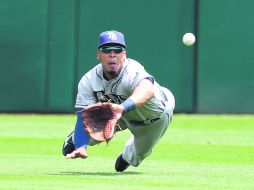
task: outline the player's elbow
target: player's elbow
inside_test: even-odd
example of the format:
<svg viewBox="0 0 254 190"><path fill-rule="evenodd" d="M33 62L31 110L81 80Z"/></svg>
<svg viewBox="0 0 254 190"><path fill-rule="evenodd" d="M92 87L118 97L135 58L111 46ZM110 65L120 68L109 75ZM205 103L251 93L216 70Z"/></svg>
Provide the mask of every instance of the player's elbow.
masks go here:
<svg viewBox="0 0 254 190"><path fill-rule="evenodd" d="M146 93L149 100L150 99L154 96L154 88L149 88L151 89L148 89Z"/></svg>
<svg viewBox="0 0 254 190"><path fill-rule="evenodd" d="M145 100L146 98L145 102L149 101L154 95L154 88L146 88L148 89L144 90L143 94L144 92L144 94Z"/></svg>
<svg viewBox="0 0 254 190"><path fill-rule="evenodd" d="M151 81L146 80L145 82L144 80L143 87L143 91L146 95L147 98L150 99L154 96L154 90L155 92L154 88L155 90L154 85Z"/></svg>

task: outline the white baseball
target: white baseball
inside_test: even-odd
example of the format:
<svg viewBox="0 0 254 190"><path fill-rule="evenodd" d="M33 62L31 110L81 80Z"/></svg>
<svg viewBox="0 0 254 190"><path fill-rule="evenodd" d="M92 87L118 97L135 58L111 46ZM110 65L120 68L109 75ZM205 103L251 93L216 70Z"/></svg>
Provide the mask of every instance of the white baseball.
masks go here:
<svg viewBox="0 0 254 190"><path fill-rule="evenodd" d="M185 35L184 33L183 39L182 39L184 44L187 46L190 46L194 44L196 39L193 33L186 33Z"/></svg>

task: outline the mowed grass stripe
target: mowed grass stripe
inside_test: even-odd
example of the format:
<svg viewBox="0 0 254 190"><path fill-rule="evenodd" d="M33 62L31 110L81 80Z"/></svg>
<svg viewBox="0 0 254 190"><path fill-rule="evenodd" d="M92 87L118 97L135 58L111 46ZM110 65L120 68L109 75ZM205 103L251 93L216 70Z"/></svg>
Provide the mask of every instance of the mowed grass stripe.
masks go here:
<svg viewBox="0 0 254 190"><path fill-rule="evenodd" d="M135 189L178 189L205 189L209 190L220 189L228 190L241 189L254 189L254 152L253 148L254 130L254 117L250 115L175 115L172 124L163 138L150 156L138 168L130 167L125 173L118 173L114 171L114 165L115 159L131 134L127 131L117 134L108 146L104 143L88 148L89 158L85 160L80 159L68 160L61 155L61 149L64 138L73 128L75 121L75 115L4 115L0 116L0 164L0 189L46 189L50 190L57 189L126 189L130 190Z"/></svg>

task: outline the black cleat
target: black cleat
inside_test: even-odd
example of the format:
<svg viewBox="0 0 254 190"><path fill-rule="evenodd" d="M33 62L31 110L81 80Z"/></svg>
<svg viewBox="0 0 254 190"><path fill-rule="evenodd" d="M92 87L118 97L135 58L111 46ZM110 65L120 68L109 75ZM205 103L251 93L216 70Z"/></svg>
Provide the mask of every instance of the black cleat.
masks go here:
<svg viewBox="0 0 254 190"><path fill-rule="evenodd" d="M115 164L115 170L118 172L122 172L128 168L130 164L123 159L122 154L120 154L117 158Z"/></svg>
<svg viewBox="0 0 254 190"><path fill-rule="evenodd" d="M70 133L72 134L69 134L67 138L65 139L62 150L62 154L65 156L70 153L72 153L75 149L74 143L73 140L73 136L74 132Z"/></svg>

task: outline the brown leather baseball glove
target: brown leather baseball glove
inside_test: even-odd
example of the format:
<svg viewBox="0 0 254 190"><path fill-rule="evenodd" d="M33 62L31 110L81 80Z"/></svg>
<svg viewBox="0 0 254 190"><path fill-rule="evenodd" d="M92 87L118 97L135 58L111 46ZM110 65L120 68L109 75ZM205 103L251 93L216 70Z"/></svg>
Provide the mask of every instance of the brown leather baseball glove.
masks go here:
<svg viewBox="0 0 254 190"><path fill-rule="evenodd" d="M88 106L88 108L84 110L83 111L82 116L83 124L84 128L92 138L98 141L106 141L108 142L113 136L115 132L115 128L118 118L117 120L117 115L113 110L111 103L99 103L92 105Z"/></svg>

